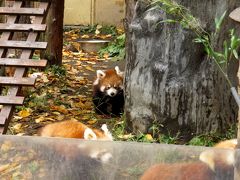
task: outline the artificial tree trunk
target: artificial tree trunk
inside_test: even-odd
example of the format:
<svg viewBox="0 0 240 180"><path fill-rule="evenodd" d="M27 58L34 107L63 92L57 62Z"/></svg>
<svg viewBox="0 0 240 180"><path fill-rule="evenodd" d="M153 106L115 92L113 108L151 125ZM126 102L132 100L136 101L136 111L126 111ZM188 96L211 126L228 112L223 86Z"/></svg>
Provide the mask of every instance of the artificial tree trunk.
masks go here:
<svg viewBox="0 0 240 180"><path fill-rule="evenodd" d="M146 1L138 1L135 6L129 5L127 0L127 11L132 11L133 13L127 12L127 16L133 14L132 17L127 17L128 25L126 30L127 34L127 48L125 80L125 108L127 123L128 127L135 132L151 133L151 127L156 124L162 133L169 132L175 133L179 132L187 136L214 131L222 132L237 122L238 108L231 94L230 88L214 62L208 58L202 46L193 42L195 35L191 30L183 29L178 23L164 23L164 20L171 18L166 13L159 9L150 7ZM215 28L214 19L221 16L225 11L229 12L240 5L240 1L230 0L175 0L180 4L188 8L194 16L198 18L206 31L213 32ZM227 37L231 28L239 28L235 22L227 17L223 23L220 35L217 41L215 49L222 49L223 40ZM230 62L228 75L234 86L237 86L237 79L238 61L235 60Z"/></svg>

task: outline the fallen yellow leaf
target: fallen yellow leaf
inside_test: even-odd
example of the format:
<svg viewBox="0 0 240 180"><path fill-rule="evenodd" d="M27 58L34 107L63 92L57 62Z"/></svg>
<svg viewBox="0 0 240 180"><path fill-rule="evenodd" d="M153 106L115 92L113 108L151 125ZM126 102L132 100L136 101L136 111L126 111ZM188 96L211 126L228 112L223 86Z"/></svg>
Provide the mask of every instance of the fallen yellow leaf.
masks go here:
<svg viewBox="0 0 240 180"><path fill-rule="evenodd" d="M88 59L89 58L81 57L80 60L83 61L87 61Z"/></svg>
<svg viewBox="0 0 240 180"><path fill-rule="evenodd" d="M35 120L36 123L39 123L44 121L45 119L45 118L41 116L42 117L40 117L36 119Z"/></svg>
<svg viewBox="0 0 240 180"><path fill-rule="evenodd" d="M0 172L2 172L6 170L10 167L10 164L4 164L6 165L1 165L0 168Z"/></svg>
<svg viewBox="0 0 240 180"><path fill-rule="evenodd" d="M1 146L0 150L1 152L5 152L10 150L12 146L12 142L10 141L5 141Z"/></svg>
<svg viewBox="0 0 240 180"><path fill-rule="evenodd" d="M98 121L96 120L91 120L86 122L91 125L96 123Z"/></svg>
<svg viewBox="0 0 240 180"><path fill-rule="evenodd" d="M44 83L50 82L49 81L46 75L43 75L41 79L42 79Z"/></svg>
<svg viewBox="0 0 240 180"><path fill-rule="evenodd" d="M51 110L55 110L64 114L67 114L68 112L68 111L64 105L60 105L62 106L51 106Z"/></svg>
<svg viewBox="0 0 240 180"><path fill-rule="evenodd" d="M85 67L85 68L90 71L94 71L93 72L95 71L92 67L88 66Z"/></svg>
<svg viewBox="0 0 240 180"><path fill-rule="evenodd" d="M146 134L146 136L145 136L147 140L152 141L153 141L153 138L151 134Z"/></svg>
<svg viewBox="0 0 240 180"><path fill-rule="evenodd" d="M23 118L27 117L31 115L28 109L24 109L26 110L22 110L18 112L18 115Z"/></svg>
<svg viewBox="0 0 240 180"><path fill-rule="evenodd" d="M86 39L90 37L89 35L82 35L81 38Z"/></svg>
<svg viewBox="0 0 240 180"><path fill-rule="evenodd" d="M18 123L14 125L13 128L16 132L20 132L22 129L22 124L20 123Z"/></svg>

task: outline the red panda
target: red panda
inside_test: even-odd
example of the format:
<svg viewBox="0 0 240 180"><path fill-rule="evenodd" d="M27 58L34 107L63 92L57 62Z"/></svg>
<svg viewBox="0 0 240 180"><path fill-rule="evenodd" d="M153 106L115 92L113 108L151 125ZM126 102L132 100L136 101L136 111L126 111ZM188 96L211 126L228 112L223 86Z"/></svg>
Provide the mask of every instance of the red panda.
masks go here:
<svg viewBox="0 0 240 180"><path fill-rule="evenodd" d="M124 102L123 81L123 71L122 73L117 65L115 69L103 70L97 70L96 74L98 75L93 83L93 101L95 108L96 112L99 114L107 114L120 115L123 111Z"/></svg>
<svg viewBox="0 0 240 180"><path fill-rule="evenodd" d="M230 139L232 140L228 140L222 141L220 142L215 145L214 146L214 147L219 148L235 149L236 149L237 145L237 139Z"/></svg>
<svg viewBox="0 0 240 180"><path fill-rule="evenodd" d="M223 149L225 150L211 148L211 149L204 151L200 154L199 158L201 162L184 163L164 164L165 163L155 165L151 167L145 172L141 178L141 180L211 180L215 179L220 180L232 180L234 173L234 150L228 149Z"/></svg>
<svg viewBox="0 0 240 180"><path fill-rule="evenodd" d="M194 163L181 163L167 164L163 164L165 163L155 165L151 167L145 172L141 178L141 180L213 180L214 178L214 174L209 167L205 164L201 162L198 162Z"/></svg>
<svg viewBox="0 0 240 180"><path fill-rule="evenodd" d="M38 134L41 136L46 137L55 137L72 138L76 138L90 140L108 140L112 141L113 139L111 134L108 130L106 124L102 125L101 130L96 129L92 129L87 126L84 124L83 123L71 120L67 120L69 121L64 121L46 125L45 127L41 128Z"/></svg>

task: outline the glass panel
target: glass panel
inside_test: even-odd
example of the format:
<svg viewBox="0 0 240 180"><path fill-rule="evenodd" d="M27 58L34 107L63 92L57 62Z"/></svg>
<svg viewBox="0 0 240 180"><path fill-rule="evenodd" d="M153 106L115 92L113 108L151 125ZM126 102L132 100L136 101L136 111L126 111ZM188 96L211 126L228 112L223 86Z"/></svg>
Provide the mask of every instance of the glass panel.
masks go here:
<svg viewBox="0 0 240 180"><path fill-rule="evenodd" d="M159 144L150 144L130 142L87 141L76 139L50 138L35 137L1 136L0 141L0 179L30 179L69 180L108 179L106 180L138 179L153 165L160 164L150 169L146 175L148 180L156 176L156 179L175 179L189 179L193 178L195 180L204 178L205 179L233 179L233 171L232 160L234 155L232 150L213 150L213 148L209 148L189 146L183 146ZM208 162L208 166L199 160L199 154L204 151L206 153L201 155L203 160Z"/></svg>

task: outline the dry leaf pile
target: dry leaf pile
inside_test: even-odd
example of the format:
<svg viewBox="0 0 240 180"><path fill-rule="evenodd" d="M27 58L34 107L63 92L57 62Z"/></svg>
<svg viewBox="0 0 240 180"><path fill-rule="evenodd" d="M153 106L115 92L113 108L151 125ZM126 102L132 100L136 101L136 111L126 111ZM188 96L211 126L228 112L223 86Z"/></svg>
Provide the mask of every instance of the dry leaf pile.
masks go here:
<svg viewBox="0 0 240 180"><path fill-rule="evenodd" d="M26 97L24 106L18 107L9 128L8 134L27 135L35 135L38 129L46 124L64 120L69 120L74 119L90 125L98 127L103 123L112 123L117 120L110 117L97 115L94 111L92 101L92 82L95 76L96 69L104 69L108 67L108 61L99 58L97 54L92 52L90 53L86 53L81 50L77 42L73 42L77 38L75 33L71 32L65 32L65 37L64 41L67 42L64 46L63 51L63 67L53 66L40 73L33 70L30 72L29 76L38 76L35 88L24 88L23 93ZM69 43L73 48L69 49Z"/></svg>

